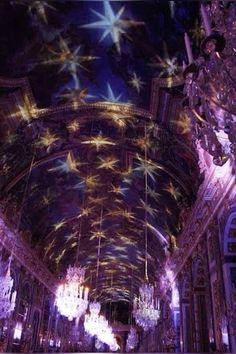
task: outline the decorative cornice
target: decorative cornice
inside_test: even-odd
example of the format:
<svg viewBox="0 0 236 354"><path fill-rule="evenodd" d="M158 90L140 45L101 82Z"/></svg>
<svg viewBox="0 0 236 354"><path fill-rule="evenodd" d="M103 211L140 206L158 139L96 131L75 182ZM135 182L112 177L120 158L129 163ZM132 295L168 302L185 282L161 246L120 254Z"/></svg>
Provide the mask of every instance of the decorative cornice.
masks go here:
<svg viewBox="0 0 236 354"><path fill-rule="evenodd" d="M30 248L28 244L14 231L10 230L10 229L5 222L1 214L0 215L0 242L4 248L5 248L12 254L14 258L18 260L20 264L24 267L37 279L43 284L53 293L55 293L57 282L56 278L48 270L43 263Z"/></svg>
<svg viewBox="0 0 236 354"><path fill-rule="evenodd" d="M113 110L117 112L126 113L131 115L135 115L143 117L147 119L153 119L156 115L158 109L159 99L159 94L160 88L169 88L179 86L184 83L184 79L182 74L177 76L168 78L153 78L152 80L150 97L151 97L149 109L145 109L137 107L131 104L121 103L102 102L88 103L76 103L76 106L73 102L71 103L63 104L53 107L43 109L39 109L36 104L29 82L27 78L9 79L0 77L0 87L19 87L25 100L26 96L31 106L32 115L35 119L50 115L71 111L83 112L93 108L105 110Z"/></svg>

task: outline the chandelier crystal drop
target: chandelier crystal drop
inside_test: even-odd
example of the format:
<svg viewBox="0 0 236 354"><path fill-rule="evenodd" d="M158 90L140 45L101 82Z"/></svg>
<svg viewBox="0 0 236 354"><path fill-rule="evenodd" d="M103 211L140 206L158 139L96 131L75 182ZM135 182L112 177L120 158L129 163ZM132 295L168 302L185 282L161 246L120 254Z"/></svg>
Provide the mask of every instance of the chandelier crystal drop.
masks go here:
<svg viewBox="0 0 236 354"><path fill-rule="evenodd" d="M150 284L146 282L146 283L141 284L143 285L139 288L139 298L135 298L134 300L133 307L133 314L135 318L136 324L140 326L146 331L156 326L158 321L160 317L160 311L156 299L154 301L154 287Z"/></svg>
<svg viewBox="0 0 236 354"><path fill-rule="evenodd" d="M55 304L57 307L60 314L66 317L71 321L74 319L80 320L78 319L86 312L88 305L88 295L89 289L82 285L84 281L85 273L85 268L76 266L72 267L70 265L67 271L66 278L64 282L58 286L56 294Z"/></svg>
<svg viewBox="0 0 236 354"><path fill-rule="evenodd" d="M188 56L189 65L185 68L184 74L185 78L185 89L186 97L183 102L184 111L190 119L190 121L195 123L193 133L195 139L198 144L213 157L213 163L217 165L221 166L231 157L236 158L236 58L235 54L236 32L236 8L235 4L216 0L212 0L210 4L201 4L201 16L205 33L205 37L201 45L201 53L194 61L189 37L185 33L185 43Z"/></svg>
<svg viewBox="0 0 236 354"><path fill-rule="evenodd" d="M0 319L5 319L9 318L15 307L16 295L16 291L12 292L13 284L14 281L10 274L10 264L8 265L7 270L8 271L4 272L4 265L2 261L0 264L0 315Z"/></svg>
<svg viewBox="0 0 236 354"><path fill-rule="evenodd" d="M137 346L138 342L138 336L135 328L131 326L130 331L127 338L126 347L126 351L128 352L132 350Z"/></svg>

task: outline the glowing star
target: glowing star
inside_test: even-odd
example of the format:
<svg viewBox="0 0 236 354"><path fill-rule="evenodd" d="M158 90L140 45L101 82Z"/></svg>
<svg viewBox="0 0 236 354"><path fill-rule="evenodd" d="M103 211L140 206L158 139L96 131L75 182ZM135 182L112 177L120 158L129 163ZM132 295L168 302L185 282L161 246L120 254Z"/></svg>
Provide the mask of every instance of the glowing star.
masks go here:
<svg viewBox="0 0 236 354"><path fill-rule="evenodd" d="M60 47L60 51L58 52L53 49L50 47L48 47L49 50L53 56L53 57L43 61L39 64L48 65L54 64L57 65L61 65L59 72L66 70L68 70L72 75L76 75L78 67L79 68L83 68L81 69L87 70L85 66L82 64L85 62L91 61L95 59L98 59L98 57L90 56L85 56L78 54L81 50L81 46L78 46L73 52L69 49L68 44L64 39L60 37L59 45Z"/></svg>
<svg viewBox="0 0 236 354"><path fill-rule="evenodd" d="M161 195L160 194L156 192L148 186L147 189L147 195L151 197L153 199L157 201L158 201Z"/></svg>
<svg viewBox="0 0 236 354"><path fill-rule="evenodd" d="M69 88L66 92L60 94L59 97L67 99L69 102L73 103L74 108L77 109L80 104L84 104L86 103L85 99L88 95L88 89L73 89Z"/></svg>
<svg viewBox="0 0 236 354"><path fill-rule="evenodd" d="M159 167L150 160L146 160L142 158L138 155L137 156L137 157L139 161L138 167L134 169L134 171L138 171L143 172L144 175L150 176L150 177L155 183L155 179L154 175L157 174L156 171L156 169Z"/></svg>
<svg viewBox="0 0 236 354"><path fill-rule="evenodd" d="M50 147L53 144L58 140L59 140L59 136L58 138L55 134L50 133L49 129L46 129L46 132L43 134L41 136L39 140L38 144L46 147Z"/></svg>
<svg viewBox="0 0 236 354"><path fill-rule="evenodd" d="M53 225L54 231L56 231L60 229L65 225L65 221L63 220Z"/></svg>
<svg viewBox="0 0 236 354"><path fill-rule="evenodd" d="M146 83L142 81L140 77L139 78L135 72L134 72L131 77L130 81L127 82L132 86L132 87L136 89L139 94L140 92L140 91L143 87L145 84Z"/></svg>
<svg viewBox="0 0 236 354"><path fill-rule="evenodd" d="M67 128L70 133L73 133L79 131L80 127L80 123L75 119L76 120L73 120L66 125Z"/></svg>
<svg viewBox="0 0 236 354"><path fill-rule="evenodd" d="M98 170L99 169L114 170L116 166L116 164L120 161L116 159L112 156L108 156L104 158L100 157L99 156L100 162L98 166Z"/></svg>
<svg viewBox="0 0 236 354"><path fill-rule="evenodd" d="M88 198L90 203L98 205L102 205L107 198L105 197L95 197L89 196Z"/></svg>
<svg viewBox="0 0 236 354"><path fill-rule="evenodd" d="M81 212L78 216L78 218L82 217L83 216L88 217L91 213L94 208L95 207L83 207L85 208L81 208Z"/></svg>
<svg viewBox="0 0 236 354"><path fill-rule="evenodd" d="M91 240L98 238L106 238L105 232L101 230L97 231L92 231L91 234L92 234L90 238L88 239Z"/></svg>
<svg viewBox="0 0 236 354"><path fill-rule="evenodd" d="M140 201L141 205L142 206L137 208L144 209L151 217L155 217L153 216L157 215L158 211L155 209L150 206L152 205L150 205L141 199Z"/></svg>
<svg viewBox="0 0 236 354"><path fill-rule="evenodd" d="M43 195L41 203L41 205L46 206L48 206L50 203L52 199L49 195Z"/></svg>
<svg viewBox="0 0 236 354"><path fill-rule="evenodd" d="M51 5L48 4L48 1L40 0L30 0L32 1L26 0L14 0L10 2L12 3L10 4L16 4L28 6L28 10L31 14L35 14L36 13L39 18L45 23L47 24L48 23L46 13L46 8L54 10L56 10L56 8Z"/></svg>
<svg viewBox="0 0 236 354"><path fill-rule="evenodd" d="M87 187L89 189L93 189L101 184L98 181L98 177L100 176L96 175L88 175L82 178L82 182L81 182L73 188L77 188L81 187L79 188Z"/></svg>
<svg viewBox="0 0 236 354"><path fill-rule="evenodd" d="M150 66L156 68L162 69L159 75L160 77L164 75L168 77L170 77L176 75L180 70L181 69L178 64L177 59L176 57L170 58L168 53L166 43L164 43L164 59L163 59L158 55L156 54L149 65Z"/></svg>
<svg viewBox="0 0 236 354"><path fill-rule="evenodd" d="M176 75L179 70L179 67L176 56L171 59L172 58L167 58L163 59L161 58L156 54L149 66L154 67L154 68L157 67L162 69L159 75L159 77L166 75L169 77L175 75Z"/></svg>
<svg viewBox="0 0 236 354"><path fill-rule="evenodd" d="M44 249L45 253L44 251L44 259L47 255L55 245L55 238L53 238L53 239Z"/></svg>
<svg viewBox="0 0 236 354"><path fill-rule="evenodd" d="M66 161L58 160L59 165L48 170L49 172L53 172L66 173L72 172L77 173L79 172L78 167L82 165L83 164L75 160L72 152L69 152L66 158Z"/></svg>
<svg viewBox="0 0 236 354"><path fill-rule="evenodd" d="M17 107L19 111L22 120L23 120L29 123L34 117L34 107L32 107L30 103L29 99L25 94L24 98L23 105L19 104ZM14 114L12 114L16 116L17 114L18 113Z"/></svg>
<svg viewBox="0 0 236 354"><path fill-rule="evenodd" d="M70 234L66 236L65 237L66 243L70 242L72 240L77 239L77 236L78 232L77 231L75 232Z"/></svg>
<svg viewBox="0 0 236 354"><path fill-rule="evenodd" d="M127 188L123 188L119 186L114 186L112 183L112 188L113 189L109 190L109 192L122 195L124 196L126 191L129 189Z"/></svg>
<svg viewBox="0 0 236 354"><path fill-rule="evenodd" d="M60 262L61 262L62 259L67 249L63 249L61 253L55 258L55 262L58 268Z"/></svg>
<svg viewBox="0 0 236 354"><path fill-rule="evenodd" d="M120 94L116 97L113 92L113 91L109 83L107 83L107 86L108 96L101 95L102 98L106 101L115 103L119 102L122 95L122 93Z"/></svg>
<svg viewBox="0 0 236 354"><path fill-rule="evenodd" d="M104 137L103 137L101 133L98 133L100 134L96 137L93 137L89 140L83 141L82 144L88 144L96 147L96 149L98 152L100 148L103 147L110 145L117 145L109 139Z"/></svg>
<svg viewBox="0 0 236 354"><path fill-rule="evenodd" d="M135 214L127 210L118 209L114 214L116 216L121 216L130 221L134 221L136 219Z"/></svg>
<svg viewBox="0 0 236 354"><path fill-rule="evenodd" d="M170 181L168 185L164 188L164 190L171 194L172 197L177 201L179 197L180 195L181 197L181 194L178 189L178 188L175 187L171 181Z"/></svg>
<svg viewBox="0 0 236 354"><path fill-rule="evenodd" d="M121 36L125 34L125 29L130 27L144 24L143 22L139 22L130 20L122 20L121 17L126 7L123 7L115 14L108 0L103 0L104 8L104 14L98 12L92 9L91 10L100 20L95 22L81 26L84 28L93 29L100 29L104 31L100 39L100 42L104 40L109 34L112 40L112 41L116 46L118 52L120 53L121 50L120 45L120 40Z"/></svg>

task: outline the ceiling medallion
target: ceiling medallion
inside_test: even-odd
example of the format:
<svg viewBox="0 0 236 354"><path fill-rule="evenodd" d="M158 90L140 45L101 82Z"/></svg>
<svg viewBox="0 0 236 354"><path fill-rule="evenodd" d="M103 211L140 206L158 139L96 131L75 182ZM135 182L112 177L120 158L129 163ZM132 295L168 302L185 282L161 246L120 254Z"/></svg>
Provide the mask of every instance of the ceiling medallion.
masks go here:
<svg viewBox="0 0 236 354"><path fill-rule="evenodd" d="M72 267L70 265L67 271L66 278L64 282L58 286L56 294L55 304L57 307L60 314L68 318L69 322L77 318L77 322L81 316L86 312L88 305L88 295L89 289L83 286L85 273L85 267L76 266Z"/></svg>

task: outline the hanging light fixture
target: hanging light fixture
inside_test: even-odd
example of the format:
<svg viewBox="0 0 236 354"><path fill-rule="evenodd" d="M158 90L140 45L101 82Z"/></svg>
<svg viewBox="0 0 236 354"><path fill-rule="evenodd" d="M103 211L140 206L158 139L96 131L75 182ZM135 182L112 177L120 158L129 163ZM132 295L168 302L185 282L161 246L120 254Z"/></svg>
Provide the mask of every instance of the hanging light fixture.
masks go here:
<svg viewBox="0 0 236 354"><path fill-rule="evenodd" d="M110 350L117 351L119 347L112 331L112 327L109 324L106 318L100 313L101 309L101 305L100 302L95 301L90 303L89 308L89 313L85 315L84 326L85 331L91 336L96 336L98 341L102 342L109 346ZM101 233L99 233L98 242L97 260L96 281L96 289L97 287L98 278L99 272L100 261L101 241ZM100 224L100 231L102 231L103 207L101 207Z"/></svg>
<svg viewBox="0 0 236 354"><path fill-rule="evenodd" d="M205 32L205 37L202 42L200 55L194 60L189 37L185 33L185 43L188 59L188 65L184 70L186 98L183 101L184 110L189 118L194 124L193 137L203 150L207 151L213 158L213 163L217 165L221 166L231 157L236 158L236 61L235 52L236 30L236 8L234 3L225 1L212 0L210 4L201 4L200 10L203 25Z"/></svg>
<svg viewBox="0 0 236 354"><path fill-rule="evenodd" d="M157 302L154 298L154 287L149 283L148 278L148 241L147 218L147 211L145 208L145 278L143 283L139 289L139 297L134 299L133 308L133 314L137 325L141 326L145 331L146 331L156 326L158 320L160 316L159 304L157 307ZM148 186L147 175L147 171L144 171L145 181L145 204L147 205L148 200L147 196ZM145 165L147 162L147 144L145 144ZM145 124L145 141L147 141L147 129Z"/></svg>
<svg viewBox="0 0 236 354"><path fill-rule="evenodd" d="M11 257L10 256L10 261L7 267L7 272L4 266L4 262L2 260L0 263L0 315L0 319L5 319L9 318L15 307L16 293L16 291L12 292L13 284L14 281L10 274Z"/></svg>
<svg viewBox="0 0 236 354"><path fill-rule="evenodd" d="M58 286L56 293L55 304L57 307L60 314L68 318L69 322L76 318L76 329L78 324L80 317L85 314L89 303L88 298L89 288L83 286L85 278L85 268L78 265L79 250L81 234L81 227L82 221L80 221L77 252L76 255L76 261L74 267L70 266L68 267L65 280Z"/></svg>
<svg viewBox="0 0 236 354"><path fill-rule="evenodd" d="M72 266L74 267L69 266L67 270L66 278L64 282L58 286L56 294L55 304L57 307L60 314L68 318L69 321L72 321L74 318L78 320L86 312L88 305L88 295L89 289L83 286L85 273L85 268L78 266Z"/></svg>
<svg viewBox="0 0 236 354"><path fill-rule="evenodd" d="M133 350L137 346L138 342L138 335L134 326L133 325L133 319L132 312L130 312L129 325L130 323L130 331L129 331L126 343L126 352L129 352ZM132 300L133 296L133 268L132 270L131 281L130 297Z"/></svg>

